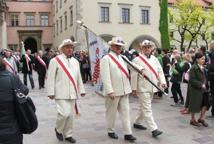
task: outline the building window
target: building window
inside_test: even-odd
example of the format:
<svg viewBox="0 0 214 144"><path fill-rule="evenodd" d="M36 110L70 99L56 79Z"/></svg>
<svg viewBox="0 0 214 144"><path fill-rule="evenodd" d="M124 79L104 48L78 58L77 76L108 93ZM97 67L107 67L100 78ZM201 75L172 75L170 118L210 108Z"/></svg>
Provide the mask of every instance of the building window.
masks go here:
<svg viewBox="0 0 214 144"><path fill-rule="evenodd" d="M41 26L48 26L49 24L49 19L48 14L42 14L40 17L40 19L41 23L40 21Z"/></svg>
<svg viewBox="0 0 214 144"><path fill-rule="evenodd" d="M56 24L56 35L58 35L59 29L59 24L57 19Z"/></svg>
<svg viewBox="0 0 214 144"><path fill-rule="evenodd" d="M70 7L70 26L74 25L73 24L73 7Z"/></svg>
<svg viewBox="0 0 214 144"><path fill-rule="evenodd" d="M55 31L56 27L54 23L53 24L53 37L55 37L55 33L56 29Z"/></svg>
<svg viewBox="0 0 214 144"><path fill-rule="evenodd" d="M56 0L56 14L58 11L58 0Z"/></svg>
<svg viewBox="0 0 214 144"><path fill-rule="evenodd" d="M19 15L17 14L10 14L10 25L13 26L19 26Z"/></svg>
<svg viewBox="0 0 214 144"><path fill-rule="evenodd" d="M122 23L130 23L130 9L128 8L122 8Z"/></svg>
<svg viewBox="0 0 214 144"><path fill-rule="evenodd" d="M64 13L65 25L65 31L67 28L67 12Z"/></svg>
<svg viewBox="0 0 214 144"><path fill-rule="evenodd" d="M103 22L109 22L109 7L100 7L100 19L101 17L100 21Z"/></svg>
<svg viewBox="0 0 214 144"><path fill-rule="evenodd" d="M35 16L32 14L28 14L30 15L26 15L26 26L34 26L35 24Z"/></svg>
<svg viewBox="0 0 214 144"><path fill-rule="evenodd" d="M141 19L142 17L141 22L143 24L149 24L149 10L146 9L142 9L141 12Z"/></svg>
<svg viewBox="0 0 214 144"><path fill-rule="evenodd" d="M15 51L18 47L18 44L8 44L8 46L10 49Z"/></svg>
<svg viewBox="0 0 214 144"><path fill-rule="evenodd" d="M64 31L63 30L63 26L62 17L60 17L60 32Z"/></svg>
<svg viewBox="0 0 214 144"><path fill-rule="evenodd" d="M62 8L62 0L60 0L60 8Z"/></svg>

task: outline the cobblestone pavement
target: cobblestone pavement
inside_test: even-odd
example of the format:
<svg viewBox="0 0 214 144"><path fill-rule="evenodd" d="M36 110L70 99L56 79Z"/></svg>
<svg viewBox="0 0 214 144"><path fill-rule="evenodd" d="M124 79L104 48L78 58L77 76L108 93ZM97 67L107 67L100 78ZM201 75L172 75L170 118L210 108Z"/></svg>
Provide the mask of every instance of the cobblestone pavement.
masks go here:
<svg viewBox="0 0 214 144"><path fill-rule="evenodd" d="M161 99L153 99L153 113L156 121L160 129L165 132L157 138L153 138L149 130L141 131L133 128L133 133L137 138L136 144L214 144L214 118L210 117L210 112L207 113L207 121L209 125L209 128L201 127L194 127L189 124L190 115L181 115L179 111L181 108L170 107L170 105L173 101L170 97L172 95L166 96ZM87 94L84 98L80 98L79 102L81 110L81 116L75 118L74 125L73 136L77 141L78 144L128 144L123 140L122 125L119 116L117 118L115 128L116 132L119 136L119 140L111 140L107 135L105 127L105 111L104 100L102 96L95 94L94 89L90 84L86 84L85 86ZM33 134L29 135L24 135L24 144L69 144L66 142L60 142L56 139L54 130L56 117L56 112L55 103L47 98L46 89L38 90L37 74L34 74L34 79L37 87L33 90L30 89L30 95L33 99L37 108L37 113L39 121L39 128ZM137 109L138 105L137 98L130 97L130 109L132 122L133 122L137 113ZM182 86L182 89L184 96L186 91L184 86Z"/></svg>

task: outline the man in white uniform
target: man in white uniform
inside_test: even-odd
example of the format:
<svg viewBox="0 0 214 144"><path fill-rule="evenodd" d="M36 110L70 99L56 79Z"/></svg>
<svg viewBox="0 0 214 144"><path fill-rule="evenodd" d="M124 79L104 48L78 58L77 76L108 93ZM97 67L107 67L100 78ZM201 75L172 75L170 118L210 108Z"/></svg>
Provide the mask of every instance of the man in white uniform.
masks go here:
<svg viewBox="0 0 214 144"><path fill-rule="evenodd" d="M73 56L72 58L74 47L74 42L73 42L69 39L65 39L59 47L61 54L57 56L51 60L49 65L48 72L47 84L48 96L51 99L55 99L57 110L58 115L57 116L56 126L55 130L57 139L62 142L65 137L65 140L71 143L75 143L77 141L72 137L73 127L73 117L74 109L75 109L77 114L79 113L78 112L76 100L77 99L79 94L83 97L85 95L85 91L80 72L79 63Z"/></svg>
<svg viewBox="0 0 214 144"><path fill-rule="evenodd" d="M18 71L17 68L16 62L13 56L12 55L12 51L9 49L5 49L5 54L4 52L5 58L4 59L6 63L6 69L12 73L17 74Z"/></svg>
<svg viewBox="0 0 214 144"><path fill-rule="evenodd" d="M118 137L114 130L115 121L117 112L118 111L120 115L122 122L124 134L124 139L130 142L134 142L136 139L132 134L131 126L130 122L129 103L129 95L131 92L131 88L129 80L129 74L127 66L125 62L120 55L122 48L125 44L122 38L120 37L114 37L109 43L111 52L105 56L101 59L100 68L101 73L101 77L104 87L105 104L106 108L106 116L107 128L108 136L113 139L118 139Z"/></svg>
<svg viewBox="0 0 214 144"><path fill-rule="evenodd" d="M152 132L153 137L157 137L158 135L162 134L162 131L158 130L157 124L155 123L152 112L151 104L153 96L154 93L158 90L150 83L144 78L134 71L132 71L131 74L131 84L133 92L131 93L135 96L138 96L140 104L139 109L139 113L136 119L134 124L134 128L144 130L147 128L142 125L143 118L146 122L149 128ZM144 69L143 73L153 82L157 85L163 87L161 88L166 88L166 83L163 71L161 66L158 60L155 56L151 55L152 49L152 45L150 41L148 40L144 40L141 45L140 52L141 50L141 52L138 57L136 57L133 61L134 63L143 67Z"/></svg>

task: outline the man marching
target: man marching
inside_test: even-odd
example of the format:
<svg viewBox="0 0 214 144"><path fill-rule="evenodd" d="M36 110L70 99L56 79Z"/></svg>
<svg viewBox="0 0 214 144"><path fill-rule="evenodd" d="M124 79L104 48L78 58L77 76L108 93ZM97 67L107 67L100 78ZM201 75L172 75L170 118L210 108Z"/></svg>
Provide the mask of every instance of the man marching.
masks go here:
<svg viewBox="0 0 214 144"><path fill-rule="evenodd" d="M26 54L22 55L22 57L20 61L21 62L23 63L22 71L23 75L23 80L25 85L27 86L27 76L28 74L29 78L32 89L34 89L34 82L32 74L34 62L34 58L35 57L31 56L31 50L29 49L27 49Z"/></svg>
<svg viewBox="0 0 214 144"><path fill-rule="evenodd" d="M43 51L40 50L38 53L38 54L35 58L35 70L36 70L38 74L39 88L39 89L44 88L46 74L47 68L46 64L43 59L42 57L43 55Z"/></svg>
<svg viewBox="0 0 214 144"><path fill-rule="evenodd" d="M108 136L113 139L118 139L118 137L114 130L115 121L117 112L118 111L120 115L122 122L124 134L124 139L133 143L136 139L132 134L131 126L130 122L129 105L129 95L131 92L131 88L129 80L129 74L126 63L124 61L120 55L122 49L125 44L122 38L120 37L114 37L109 43L111 52L105 56L101 59L100 68L101 73L101 77L104 87L105 104L106 108L106 116L107 128Z"/></svg>
<svg viewBox="0 0 214 144"><path fill-rule="evenodd" d="M4 60L6 64L6 69L12 73L17 74L18 72L16 62L13 56L12 55L12 51L9 49L3 49L5 50L4 57L5 55Z"/></svg>
<svg viewBox="0 0 214 144"><path fill-rule="evenodd" d="M133 92L131 93L135 96L138 96L140 104L139 109L139 113L137 117L133 126L137 129L143 130L148 129L142 125L143 118L146 122L149 128L152 132L153 137L157 137L158 135L162 134L162 131L158 130L157 124L155 123L152 112L151 104L153 96L154 93L158 91L155 87L144 78L134 71L132 71L131 76L131 84ZM143 73L153 82L157 85L163 87L161 88L166 88L166 83L163 71L161 66L158 60L155 56L151 55L152 49L152 45L150 41L148 40L144 40L141 45L140 52L141 50L141 52L138 57L136 57L133 61L134 63L143 67L144 69Z"/></svg>
<svg viewBox="0 0 214 144"><path fill-rule="evenodd" d="M57 137L59 141L63 141L63 139L71 143L75 143L77 141L72 137L73 127L73 110L75 109L76 114L79 114L79 110L78 108L76 98L77 100L79 93L81 96L85 96L85 91L80 72L79 63L74 57L72 57L74 49L74 46L75 42L74 42L69 39L65 39L61 44L59 47L61 54L52 59L51 59L48 70L47 85L48 97L51 99L55 99L56 104L57 108L57 116L55 132L56 132L56 137Z"/></svg>

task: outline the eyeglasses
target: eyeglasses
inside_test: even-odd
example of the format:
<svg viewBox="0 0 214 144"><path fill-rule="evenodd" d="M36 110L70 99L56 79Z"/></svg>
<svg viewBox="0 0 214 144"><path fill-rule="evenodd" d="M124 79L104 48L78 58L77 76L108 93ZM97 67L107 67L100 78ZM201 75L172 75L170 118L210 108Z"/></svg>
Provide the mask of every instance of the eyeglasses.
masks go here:
<svg viewBox="0 0 214 144"><path fill-rule="evenodd" d="M146 45L141 47L149 49L151 48L151 45Z"/></svg>

